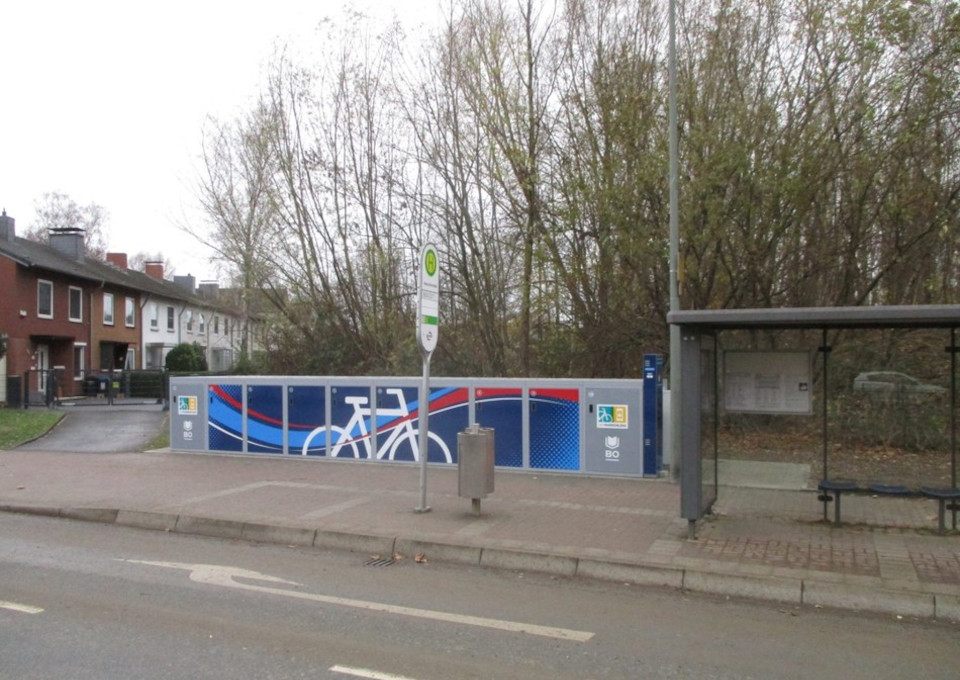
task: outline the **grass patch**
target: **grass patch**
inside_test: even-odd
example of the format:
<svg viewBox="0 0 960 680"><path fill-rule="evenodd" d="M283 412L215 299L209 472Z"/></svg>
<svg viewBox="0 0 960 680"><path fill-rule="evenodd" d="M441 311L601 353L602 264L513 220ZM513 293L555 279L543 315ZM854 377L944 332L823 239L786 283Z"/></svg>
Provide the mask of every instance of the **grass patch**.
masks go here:
<svg viewBox="0 0 960 680"><path fill-rule="evenodd" d="M60 421L64 414L58 412L42 410L0 409L0 450L6 450L41 436L47 432Z"/></svg>
<svg viewBox="0 0 960 680"><path fill-rule="evenodd" d="M164 422L161 431L152 439L145 444L143 448L144 451L148 451L165 448L170 446L169 427L169 414L164 418Z"/></svg>

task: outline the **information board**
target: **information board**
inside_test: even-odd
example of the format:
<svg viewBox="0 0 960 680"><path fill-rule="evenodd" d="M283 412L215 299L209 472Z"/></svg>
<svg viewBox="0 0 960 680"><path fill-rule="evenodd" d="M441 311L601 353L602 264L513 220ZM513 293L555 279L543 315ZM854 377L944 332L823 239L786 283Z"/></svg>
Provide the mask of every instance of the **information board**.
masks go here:
<svg viewBox="0 0 960 680"><path fill-rule="evenodd" d="M812 414L812 353L805 351L751 351L729 350L723 354L723 404L726 412L805 415Z"/></svg>

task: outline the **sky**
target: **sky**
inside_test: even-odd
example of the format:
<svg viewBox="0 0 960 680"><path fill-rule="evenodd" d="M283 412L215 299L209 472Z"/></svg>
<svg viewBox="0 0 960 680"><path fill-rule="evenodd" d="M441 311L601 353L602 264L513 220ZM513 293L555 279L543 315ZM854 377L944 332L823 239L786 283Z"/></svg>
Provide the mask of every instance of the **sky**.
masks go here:
<svg viewBox="0 0 960 680"><path fill-rule="evenodd" d="M107 210L106 232L109 251L133 254L161 252L179 274L192 274L202 281L219 278L206 248L180 228L181 224L203 229L195 199L203 125L210 116L230 121L249 109L257 94L265 66L280 44L314 40L314 29L324 17L336 15L342 4L337 0L272 0L268 3L213 0L169 0L159 4L100 0L34 0L0 3L0 88L0 207L14 218L20 235L35 221L34 205L47 193L64 193L81 205L96 203ZM368 12L380 16L421 17L437 5L426 0L370 0Z"/></svg>

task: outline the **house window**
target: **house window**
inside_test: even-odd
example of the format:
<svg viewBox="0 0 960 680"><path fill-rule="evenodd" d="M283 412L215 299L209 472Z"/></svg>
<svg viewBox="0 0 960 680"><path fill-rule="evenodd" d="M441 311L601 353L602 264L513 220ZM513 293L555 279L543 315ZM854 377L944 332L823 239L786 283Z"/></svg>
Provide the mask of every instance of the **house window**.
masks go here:
<svg viewBox="0 0 960 680"><path fill-rule="evenodd" d="M188 333L193 333L193 313L190 309L186 313L186 329Z"/></svg>
<svg viewBox="0 0 960 680"><path fill-rule="evenodd" d="M175 309L171 306L167 306L167 332L174 332L175 328Z"/></svg>
<svg viewBox="0 0 960 680"><path fill-rule="evenodd" d="M219 334L219 317L215 315L213 319L214 328L213 330L214 334Z"/></svg>
<svg viewBox="0 0 960 680"><path fill-rule="evenodd" d="M83 297L83 292L81 288L70 286L69 289L69 320L72 322L82 322L83 318L83 307L82 303Z"/></svg>
<svg viewBox="0 0 960 680"><path fill-rule="evenodd" d="M155 331L159 329L158 308L157 303L150 303L149 308L150 328Z"/></svg>
<svg viewBox="0 0 960 680"><path fill-rule="evenodd" d="M125 300L125 326L129 328L135 327L135 320L136 316L135 314L136 304L134 298L127 297Z"/></svg>
<svg viewBox="0 0 960 680"><path fill-rule="evenodd" d="M112 293L104 293L103 300L103 323L106 325L114 325L114 297Z"/></svg>
<svg viewBox="0 0 960 680"><path fill-rule="evenodd" d="M127 352L124 364L124 370L136 370L136 350L134 346L129 346Z"/></svg>
<svg viewBox="0 0 960 680"><path fill-rule="evenodd" d="M205 318L203 314L199 314L199 328L198 330L200 334L204 334L205 332Z"/></svg>
<svg viewBox="0 0 960 680"><path fill-rule="evenodd" d="M45 280L38 280L38 292L37 313L38 317L42 318L53 319L53 283Z"/></svg>
<svg viewBox="0 0 960 680"><path fill-rule="evenodd" d="M86 343L75 343L73 348L74 362L74 379L79 381L83 379L85 375L85 357Z"/></svg>

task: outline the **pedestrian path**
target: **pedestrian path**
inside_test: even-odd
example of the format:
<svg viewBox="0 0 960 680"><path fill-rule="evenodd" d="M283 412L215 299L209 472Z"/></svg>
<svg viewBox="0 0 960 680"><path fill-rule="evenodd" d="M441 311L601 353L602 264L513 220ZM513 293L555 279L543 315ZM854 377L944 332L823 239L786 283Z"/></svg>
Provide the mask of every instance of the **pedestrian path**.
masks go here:
<svg viewBox="0 0 960 680"><path fill-rule="evenodd" d="M428 513L414 513L419 501L419 465L279 457L156 452L99 454L17 450L0 452L0 510L32 512L171 531L357 551L366 560L370 554L422 554L429 560L548 572L696 591L770 599L793 605L831 606L960 621L960 533L936 534L936 504L925 499L845 497L843 526L824 523L815 491L722 486L712 515L698 525L695 541L688 538L688 523L679 516L680 487L665 480L605 478L497 470L494 493L482 501L480 517L475 515L470 500L458 497L456 467L430 466L428 473Z"/></svg>

